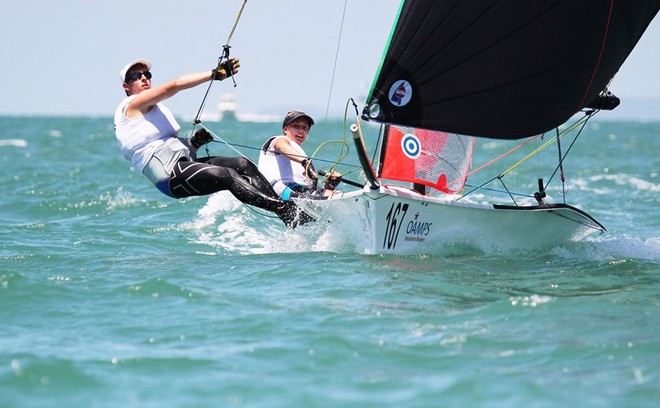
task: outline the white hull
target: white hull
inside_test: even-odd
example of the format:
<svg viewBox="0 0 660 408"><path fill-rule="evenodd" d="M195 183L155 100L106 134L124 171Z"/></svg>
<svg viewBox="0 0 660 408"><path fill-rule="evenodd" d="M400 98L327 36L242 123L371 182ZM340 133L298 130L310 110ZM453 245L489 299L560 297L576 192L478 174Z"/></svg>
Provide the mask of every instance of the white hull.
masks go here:
<svg viewBox="0 0 660 408"><path fill-rule="evenodd" d="M433 197L424 196L406 188L395 186L388 186L375 190L365 189L344 194L340 197L326 200L298 200L299 207L316 218L318 223L330 223L333 232L349 238L354 242L357 251L368 254L426 254L441 253L444 246L455 244L472 244L482 247L528 250L553 247L574 240L578 240L591 233L605 231L604 227L586 213L567 205L556 205L516 207L469 203L461 201L448 201Z"/></svg>

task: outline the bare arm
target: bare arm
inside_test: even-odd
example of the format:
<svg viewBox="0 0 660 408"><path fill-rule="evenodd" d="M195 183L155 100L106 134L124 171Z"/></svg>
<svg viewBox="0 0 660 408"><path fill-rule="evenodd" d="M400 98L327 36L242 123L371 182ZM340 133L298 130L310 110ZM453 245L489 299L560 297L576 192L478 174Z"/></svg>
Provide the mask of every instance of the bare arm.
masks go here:
<svg viewBox="0 0 660 408"><path fill-rule="evenodd" d="M137 97L130 101L126 109L126 117L136 117L145 115L158 103L175 95L180 91L194 87L212 79L221 80L227 78L227 72L228 66L231 66L233 76L237 73L240 66L240 61L236 58L231 58L230 65L225 65L230 62L228 61L217 68L217 70L187 74L161 85L154 87L150 87L139 92Z"/></svg>
<svg viewBox="0 0 660 408"><path fill-rule="evenodd" d="M275 150L286 157L290 160L296 162L301 163L306 157L300 155L300 153L293 149L290 145L286 136L281 136L276 139L274 145Z"/></svg>
<svg viewBox="0 0 660 408"><path fill-rule="evenodd" d="M135 117L144 115L158 103L173 96L180 91L194 87L210 80L212 75L210 70L205 72L193 73L184 75L174 80L158 86L140 92L128 105L126 109L126 113L127 117Z"/></svg>

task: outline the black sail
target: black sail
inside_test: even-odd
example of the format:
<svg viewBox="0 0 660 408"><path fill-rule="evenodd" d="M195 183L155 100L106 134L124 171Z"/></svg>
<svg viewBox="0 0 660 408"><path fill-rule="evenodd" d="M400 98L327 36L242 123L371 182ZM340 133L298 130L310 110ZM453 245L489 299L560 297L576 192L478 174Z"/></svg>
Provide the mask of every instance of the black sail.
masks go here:
<svg viewBox="0 0 660 408"><path fill-rule="evenodd" d="M620 68L660 8L659 0L409 0L403 3L379 71L376 76L363 116L370 120L491 138L516 139L539 134L559 126L597 97Z"/></svg>

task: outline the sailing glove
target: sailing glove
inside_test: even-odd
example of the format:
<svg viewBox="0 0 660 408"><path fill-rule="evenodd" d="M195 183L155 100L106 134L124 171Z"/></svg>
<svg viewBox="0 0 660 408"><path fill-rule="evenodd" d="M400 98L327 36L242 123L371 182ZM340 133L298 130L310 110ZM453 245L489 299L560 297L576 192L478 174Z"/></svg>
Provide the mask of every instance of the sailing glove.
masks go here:
<svg viewBox="0 0 660 408"><path fill-rule="evenodd" d="M220 64L216 68L212 70L212 76L213 80L222 80L237 73L240 66L240 62L238 58L231 58L226 60Z"/></svg>
<svg viewBox="0 0 660 408"><path fill-rule="evenodd" d="M315 185L315 187L318 182L318 177L312 162L310 158L305 158L301 163L304 169L304 176L308 178Z"/></svg>
<svg viewBox="0 0 660 408"><path fill-rule="evenodd" d="M208 130L204 128L199 128L201 129L196 130L193 136L191 137L190 142L191 145L196 148L200 148L203 145L213 141L213 137L208 131Z"/></svg>
<svg viewBox="0 0 660 408"><path fill-rule="evenodd" d="M324 189L331 191L335 190L339 184L341 180L341 176L332 176L328 178L327 178L326 182L324 186Z"/></svg>

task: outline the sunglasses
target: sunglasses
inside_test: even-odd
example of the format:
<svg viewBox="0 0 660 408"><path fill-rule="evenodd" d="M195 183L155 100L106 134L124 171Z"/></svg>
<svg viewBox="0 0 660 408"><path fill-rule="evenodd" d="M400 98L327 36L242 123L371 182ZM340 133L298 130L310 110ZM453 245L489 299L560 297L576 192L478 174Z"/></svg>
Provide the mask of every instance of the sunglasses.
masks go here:
<svg viewBox="0 0 660 408"><path fill-rule="evenodd" d="M288 125L295 129L307 132L309 132L310 128L308 125L300 124L296 123L294 124Z"/></svg>
<svg viewBox="0 0 660 408"><path fill-rule="evenodd" d="M150 71L144 71L142 72L134 72L126 76L126 82L135 81L139 79L144 75L147 79L151 79L152 75Z"/></svg>

